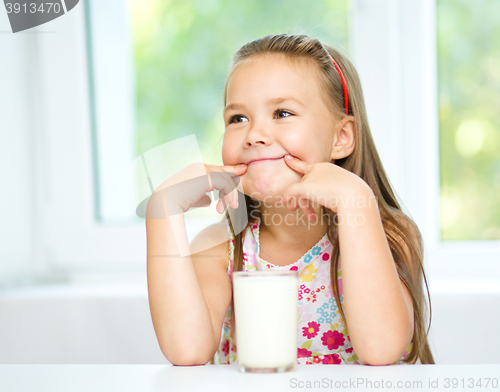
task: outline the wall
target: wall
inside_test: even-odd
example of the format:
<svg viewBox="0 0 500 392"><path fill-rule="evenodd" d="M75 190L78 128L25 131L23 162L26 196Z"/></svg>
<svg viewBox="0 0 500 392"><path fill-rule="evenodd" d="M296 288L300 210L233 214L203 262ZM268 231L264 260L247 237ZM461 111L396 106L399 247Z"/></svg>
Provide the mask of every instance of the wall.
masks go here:
<svg viewBox="0 0 500 392"><path fill-rule="evenodd" d="M65 285L13 290L0 293L0 363L43 363L50 364L61 363L74 364L83 363L94 364L98 363L163 364L169 363L163 356L158 345L151 320L145 284L132 283L128 284L99 286L79 285ZM430 343L437 364L476 364L499 363L500 341L497 336L500 325L500 291L492 287L444 286L435 285L431 293L433 314Z"/></svg>
<svg viewBox="0 0 500 392"><path fill-rule="evenodd" d="M158 345L152 324L147 296L147 286L138 283L115 285L56 285L4 291L0 293L0 363L19 363L30 364L39 363L52 364L63 363L70 364L85 363L90 364L105 363L168 364Z"/></svg>

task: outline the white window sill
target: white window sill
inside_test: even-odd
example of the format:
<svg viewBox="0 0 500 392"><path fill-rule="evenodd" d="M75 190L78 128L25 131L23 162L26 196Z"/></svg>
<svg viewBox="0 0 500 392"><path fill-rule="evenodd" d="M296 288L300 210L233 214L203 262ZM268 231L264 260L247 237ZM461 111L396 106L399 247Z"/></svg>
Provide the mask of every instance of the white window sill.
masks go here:
<svg viewBox="0 0 500 392"><path fill-rule="evenodd" d="M92 275L76 275L70 282L41 284L5 289L0 291L0 299L9 298L31 298L80 297L133 298L147 298L148 294L147 279L138 274L125 277L122 276L120 280L114 279L110 279L109 275L98 274ZM496 295L500 295L500 280L440 280L436 280L428 279L428 284L431 295L464 294L477 294L482 295L487 294Z"/></svg>
<svg viewBox="0 0 500 392"><path fill-rule="evenodd" d="M21 298L27 299L29 298L44 299L57 298L95 298L99 297L104 298L148 298L147 284L144 282L94 283L70 282L72 283L66 283L48 284L6 289L0 292L0 300L6 299Z"/></svg>

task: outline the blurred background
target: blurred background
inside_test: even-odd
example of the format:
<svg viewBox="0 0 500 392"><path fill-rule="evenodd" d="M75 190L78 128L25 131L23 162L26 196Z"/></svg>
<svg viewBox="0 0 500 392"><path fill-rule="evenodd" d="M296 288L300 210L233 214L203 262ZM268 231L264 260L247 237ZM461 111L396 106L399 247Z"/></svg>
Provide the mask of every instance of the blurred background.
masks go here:
<svg viewBox="0 0 500 392"><path fill-rule="evenodd" d="M129 178L128 167L136 157L168 141L195 134L204 163L221 164L223 87L233 53L244 43L270 33L308 34L347 53L360 74L373 136L387 172L406 213L416 221L424 237L425 264L432 303L432 324L429 340L437 363L498 363L500 310L500 68L500 2L493 0L426 0L402 3L395 0L275 0L271 1L187 0L82 0L70 13L39 27L12 34L6 12L0 5L0 180L0 363L167 363L158 346L151 321L147 297L145 222L136 216L131 191L137 179ZM213 220L200 210L189 216L188 234L190 238Z"/></svg>

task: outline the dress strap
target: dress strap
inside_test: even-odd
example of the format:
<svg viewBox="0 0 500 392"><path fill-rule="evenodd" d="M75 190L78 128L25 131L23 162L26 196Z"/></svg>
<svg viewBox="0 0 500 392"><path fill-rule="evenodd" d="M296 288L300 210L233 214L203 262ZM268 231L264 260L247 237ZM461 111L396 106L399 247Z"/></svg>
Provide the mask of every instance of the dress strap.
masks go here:
<svg viewBox="0 0 500 392"><path fill-rule="evenodd" d="M229 259L227 272L231 277L232 275L233 266L234 260L234 250L235 236L231 225L228 216L226 215L225 217L228 235L229 253Z"/></svg>

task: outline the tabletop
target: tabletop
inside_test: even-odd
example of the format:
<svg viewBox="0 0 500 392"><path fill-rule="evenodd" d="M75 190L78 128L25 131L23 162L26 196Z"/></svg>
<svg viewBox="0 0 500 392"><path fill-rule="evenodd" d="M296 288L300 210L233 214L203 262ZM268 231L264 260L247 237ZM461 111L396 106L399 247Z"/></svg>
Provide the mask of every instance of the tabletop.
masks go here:
<svg viewBox="0 0 500 392"><path fill-rule="evenodd" d="M341 365L297 365L293 372L268 374L240 373L236 365L173 366L169 365L81 365L36 365L4 364L0 367L0 391L5 392L108 392L117 391L121 392L176 391L188 392L235 391L239 392L252 391L340 390L353 389L358 391L377 390L414 390L425 391L448 390L484 390L500 391L500 364L468 365L403 365L383 366Z"/></svg>

